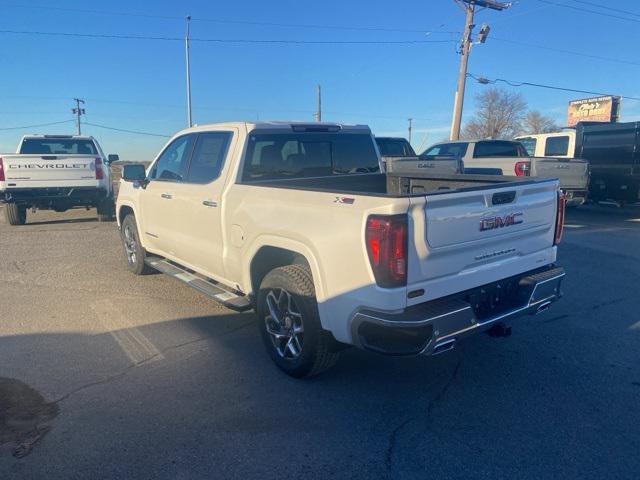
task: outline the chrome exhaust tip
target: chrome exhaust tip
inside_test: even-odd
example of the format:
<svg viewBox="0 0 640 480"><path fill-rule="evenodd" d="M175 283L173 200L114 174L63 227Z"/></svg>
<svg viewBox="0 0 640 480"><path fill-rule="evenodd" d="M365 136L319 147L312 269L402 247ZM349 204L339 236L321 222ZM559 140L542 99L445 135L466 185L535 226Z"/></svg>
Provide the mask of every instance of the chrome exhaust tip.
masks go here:
<svg viewBox="0 0 640 480"><path fill-rule="evenodd" d="M542 303L537 309L535 313L536 315L542 313L548 309L552 302L551 301L547 301L547 302Z"/></svg>
<svg viewBox="0 0 640 480"><path fill-rule="evenodd" d="M456 341L455 339L451 339L436 345L433 350L432 349L431 355L437 355L451 350L455 347Z"/></svg>

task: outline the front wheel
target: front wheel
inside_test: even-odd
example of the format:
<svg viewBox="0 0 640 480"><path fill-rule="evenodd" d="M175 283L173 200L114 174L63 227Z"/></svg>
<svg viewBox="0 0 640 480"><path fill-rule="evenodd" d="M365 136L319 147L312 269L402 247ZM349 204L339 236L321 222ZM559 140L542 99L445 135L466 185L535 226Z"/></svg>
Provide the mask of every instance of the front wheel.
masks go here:
<svg viewBox="0 0 640 480"><path fill-rule="evenodd" d="M152 273L154 270L145 263L146 251L140 243L135 216L132 214L128 214L123 221L121 227L121 237L128 268L131 272L137 275L144 275Z"/></svg>
<svg viewBox="0 0 640 480"><path fill-rule="evenodd" d="M339 357L335 341L329 332L322 329L318 312L312 275L307 265L294 264L277 268L266 274L261 284L257 301L258 324L263 341L269 355L279 368L289 375L298 378L314 376L326 370L335 364Z"/></svg>
<svg viewBox="0 0 640 480"><path fill-rule="evenodd" d="M6 219L9 224L13 226L22 225L26 224L27 210L25 206L20 206L14 203L9 203L5 205L5 213Z"/></svg>

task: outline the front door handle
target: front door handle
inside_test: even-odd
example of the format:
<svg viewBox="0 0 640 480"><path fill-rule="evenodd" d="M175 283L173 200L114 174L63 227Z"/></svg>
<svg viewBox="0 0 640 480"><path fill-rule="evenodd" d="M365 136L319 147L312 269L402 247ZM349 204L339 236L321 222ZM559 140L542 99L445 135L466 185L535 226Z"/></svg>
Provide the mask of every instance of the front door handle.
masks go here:
<svg viewBox="0 0 640 480"><path fill-rule="evenodd" d="M172 199L172 195L167 193L162 193L161 196L162 198L167 199Z"/></svg>
<svg viewBox="0 0 640 480"><path fill-rule="evenodd" d="M216 201L208 200L203 200L202 203L204 206L211 207L217 207L217 205L218 205Z"/></svg>

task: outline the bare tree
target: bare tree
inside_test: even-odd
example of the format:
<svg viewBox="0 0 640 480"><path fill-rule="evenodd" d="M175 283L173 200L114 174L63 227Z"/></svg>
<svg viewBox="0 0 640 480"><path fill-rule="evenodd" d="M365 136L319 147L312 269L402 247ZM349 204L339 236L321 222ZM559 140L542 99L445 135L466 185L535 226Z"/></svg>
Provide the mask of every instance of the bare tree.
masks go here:
<svg viewBox="0 0 640 480"><path fill-rule="evenodd" d="M527 104L523 96L519 93L511 92L494 87L484 91L476 96L476 111L473 119L466 124L461 137L467 139L491 138L495 139L506 138L511 138L520 133L527 109Z"/></svg>
<svg viewBox="0 0 640 480"><path fill-rule="evenodd" d="M561 129L552 118L543 115L538 111L532 110L527 113L522 124L522 134L529 134L548 133L558 131Z"/></svg>

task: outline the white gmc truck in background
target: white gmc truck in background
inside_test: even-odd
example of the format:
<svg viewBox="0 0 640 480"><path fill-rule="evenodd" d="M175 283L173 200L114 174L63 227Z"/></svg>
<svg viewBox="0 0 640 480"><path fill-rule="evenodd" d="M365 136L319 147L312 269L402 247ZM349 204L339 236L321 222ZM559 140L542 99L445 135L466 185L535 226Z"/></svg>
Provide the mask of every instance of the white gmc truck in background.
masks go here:
<svg viewBox="0 0 640 480"><path fill-rule="evenodd" d="M114 196L109 166L111 162L119 160L117 155L105 156L97 141L89 136L51 135L26 135L20 142L16 154L0 154L0 202L5 204L5 214L9 225L22 225L26 222L27 210L46 209L62 212L74 207L97 208L98 220L107 222L113 218L114 210Z"/></svg>
<svg viewBox="0 0 640 480"><path fill-rule="evenodd" d="M565 271L554 263L563 227L564 201L556 179L458 175L442 176L381 174L374 139L368 127L325 123L312 124L268 122L204 125L176 133L145 172L143 165L125 165L117 202L117 219L128 269L139 276L157 269L234 310L256 309L260 333L271 359L290 376L311 376L331 366L346 344L389 355L437 354L449 350L465 336L492 328L507 332L502 323L519 316L541 312L561 296L560 287Z"/></svg>

